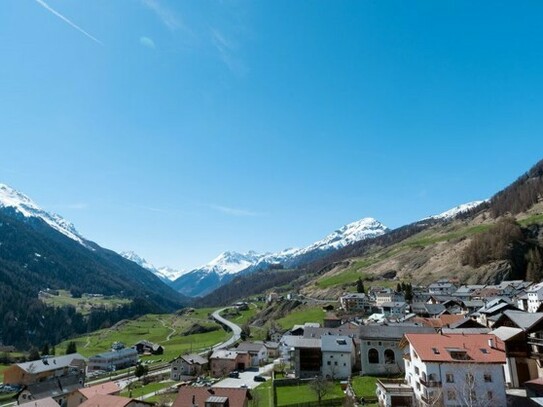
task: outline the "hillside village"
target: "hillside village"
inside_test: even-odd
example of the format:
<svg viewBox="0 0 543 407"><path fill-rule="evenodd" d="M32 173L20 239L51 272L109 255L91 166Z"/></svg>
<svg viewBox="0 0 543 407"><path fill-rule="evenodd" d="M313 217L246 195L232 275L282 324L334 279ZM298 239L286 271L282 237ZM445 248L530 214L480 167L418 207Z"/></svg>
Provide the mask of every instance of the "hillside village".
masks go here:
<svg viewBox="0 0 543 407"><path fill-rule="evenodd" d="M543 405L543 284L518 280L492 285L460 285L452 280L439 280L425 287L399 283L396 289L371 287L366 293L363 284L358 284L358 292L342 294L335 305L327 304L323 321L308 321L283 331L274 327L267 332L267 341L256 341L242 333L233 337L235 341L202 353L181 354L157 370L141 363L141 355L163 355L164 346L144 340L130 346L116 342L110 351L86 358L77 353L61 356L43 356L38 360L14 364L4 372L2 391L12 391L18 404L25 406L124 406L137 407L171 403L175 406L203 404L213 406L269 406L330 405L428 406ZM272 293L266 299L270 304L296 300L294 295L282 297ZM133 398L132 388L140 378L149 392ZM292 390L307 394L300 401L289 396ZM237 302L232 308L249 309L249 303ZM160 395L170 395L168 402L156 399ZM270 393L264 400L262 388Z"/></svg>

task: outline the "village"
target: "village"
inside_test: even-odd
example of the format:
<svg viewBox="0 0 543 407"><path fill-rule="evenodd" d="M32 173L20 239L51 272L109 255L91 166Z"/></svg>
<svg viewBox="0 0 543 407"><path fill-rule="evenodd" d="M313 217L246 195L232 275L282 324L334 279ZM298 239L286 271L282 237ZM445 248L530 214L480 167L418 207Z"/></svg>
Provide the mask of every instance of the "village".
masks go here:
<svg viewBox="0 0 543 407"><path fill-rule="evenodd" d="M497 285L460 285L448 280L439 280L423 288L399 283L396 289L372 287L367 291L359 284L357 293L346 293L339 298L337 306L327 305L322 323L311 321L296 325L286 331L270 329L266 341L252 341L236 325L224 320L234 332L231 339L206 352L183 354L156 369L141 362L141 355L161 355L164 349L161 345L144 340L130 346L116 342L110 351L86 358L77 353L58 356L42 356L40 360L14 364L4 371L3 389L16 390L15 403L25 407L110 407L124 406L133 407L173 403L174 407L189 406L265 407L269 406L334 405L425 406L543 405L543 284L520 281L504 281ZM167 384L150 388L149 394L132 395L132 385L143 376L147 383L162 381ZM310 393L309 400L289 402L288 388L303 388ZM356 383L361 379L371 378L373 385L371 392L359 393ZM265 298L268 303L294 300L295 294L284 297L271 293ZM160 402L155 398L161 394L170 394L169 401ZM232 308L247 309L248 302L237 302ZM259 384L267 388L268 397L263 398Z"/></svg>

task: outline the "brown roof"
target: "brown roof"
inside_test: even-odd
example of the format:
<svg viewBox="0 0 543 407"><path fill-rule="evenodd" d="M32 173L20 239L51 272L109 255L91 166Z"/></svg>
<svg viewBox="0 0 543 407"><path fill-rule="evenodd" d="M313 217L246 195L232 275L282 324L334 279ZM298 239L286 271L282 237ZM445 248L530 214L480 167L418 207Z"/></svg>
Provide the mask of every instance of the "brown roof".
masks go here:
<svg viewBox="0 0 543 407"><path fill-rule="evenodd" d="M78 390L82 395L88 399L96 395L109 395L120 392L119 386L114 382L110 381L111 382L107 382L89 387L81 388Z"/></svg>
<svg viewBox="0 0 543 407"><path fill-rule="evenodd" d="M79 407L124 407L137 400L125 397L109 395L96 395L82 403ZM149 405L153 405L152 403L148 403L138 400L137 403L139 404L144 403Z"/></svg>
<svg viewBox="0 0 543 407"><path fill-rule="evenodd" d="M412 318L411 321L422 324L424 326L438 328L446 327L459 321L465 319L465 316L461 315L450 315L444 314L437 317L430 318L416 317Z"/></svg>
<svg viewBox="0 0 543 407"><path fill-rule="evenodd" d="M434 362L467 363L505 363L504 343L494 335L488 334L449 334L445 335L439 334L425 334L407 333L405 338L411 345L420 359L424 361ZM489 340L492 340L494 347L489 347Z"/></svg>
<svg viewBox="0 0 543 407"><path fill-rule="evenodd" d="M175 400L172 407L191 407L195 405L201 406L205 406L205 402L211 397L227 397L229 401L229 407L243 407L245 403L246 399L251 399L248 389L238 388L229 388L211 387L207 388L203 387L191 387L187 386L185 387L181 387Z"/></svg>
<svg viewBox="0 0 543 407"><path fill-rule="evenodd" d="M37 400L33 400L29 402L25 403L21 403L19 406L28 407L59 407L59 404L51 397L41 399Z"/></svg>

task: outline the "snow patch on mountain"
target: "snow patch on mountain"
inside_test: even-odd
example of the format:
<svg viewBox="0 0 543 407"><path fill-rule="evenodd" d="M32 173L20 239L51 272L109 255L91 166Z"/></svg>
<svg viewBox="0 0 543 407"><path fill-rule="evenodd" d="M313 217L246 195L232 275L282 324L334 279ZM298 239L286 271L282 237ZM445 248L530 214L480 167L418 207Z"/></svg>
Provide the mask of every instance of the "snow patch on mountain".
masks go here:
<svg viewBox="0 0 543 407"><path fill-rule="evenodd" d="M60 216L56 214L47 212L41 208L27 196L4 184L0 184L0 206L5 208L9 207L14 209L19 213L25 217L31 217L40 218L50 226L61 233L73 240L92 250L95 250L87 245L84 237L78 233L73 224Z"/></svg>
<svg viewBox="0 0 543 407"><path fill-rule="evenodd" d="M140 256L136 253L132 251L125 251L118 253L123 257L129 260L150 271L163 280L172 281L178 278L187 272L184 270L176 270L172 268L166 267L156 267L145 259Z"/></svg>
<svg viewBox="0 0 543 407"><path fill-rule="evenodd" d="M336 250L358 241L382 235L387 232L388 228L373 218L365 218L346 225L335 231L324 238L304 248L291 248L275 253L266 253L260 254L254 251L243 253L228 251L222 253L216 258L210 262L185 274L182 279L175 282L182 288L185 282L190 288L199 282L209 279L211 275L215 275L217 280L214 284L220 284L225 277L234 275L245 271L249 272L268 267L272 265L295 266L302 259L312 255L319 257L325 252ZM189 291L180 291L186 293ZM206 290L210 288L206 286Z"/></svg>
<svg viewBox="0 0 543 407"><path fill-rule="evenodd" d="M478 201L474 201L467 203L462 204L455 207L439 214L428 217L423 219L424 220L428 219L447 220L454 219L457 215L468 211L476 207L486 200L480 200Z"/></svg>
<svg viewBox="0 0 543 407"><path fill-rule="evenodd" d="M217 257L207 264L195 270L211 273L216 273L220 276L231 274L236 274L257 263L257 262L268 254L259 254L253 251L250 251L246 253L239 253L231 251L227 251L222 253Z"/></svg>

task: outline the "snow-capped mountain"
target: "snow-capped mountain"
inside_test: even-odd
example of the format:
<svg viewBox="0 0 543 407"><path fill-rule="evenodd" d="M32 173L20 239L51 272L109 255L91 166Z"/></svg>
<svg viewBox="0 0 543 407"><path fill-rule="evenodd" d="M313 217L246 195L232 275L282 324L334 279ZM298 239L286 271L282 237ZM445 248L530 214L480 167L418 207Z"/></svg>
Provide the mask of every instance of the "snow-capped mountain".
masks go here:
<svg viewBox="0 0 543 407"><path fill-rule="evenodd" d="M191 296L197 296L204 295L225 284L239 274L244 274L272 267L295 267L304 262L317 259L332 251L336 250L358 241L378 236L387 232L388 228L373 218L365 218L346 225L330 234L323 239L303 248L290 248L277 253L267 253L261 254L251 251L244 253L240 253L229 251L222 253L209 263L185 274L173 282L172 286L184 294Z"/></svg>
<svg viewBox="0 0 543 407"><path fill-rule="evenodd" d="M227 274L236 274L255 264L260 260L266 256L266 254L259 254L253 251L250 251L246 253L239 253L231 251L227 251L222 253L217 257L207 264L199 268L197 270L217 273L218 275L223 276Z"/></svg>
<svg viewBox="0 0 543 407"><path fill-rule="evenodd" d="M0 207L8 208L12 208L21 215L27 218L31 217L40 218L50 226L66 236L78 242L89 249L94 250L90 246L86 244L86 240L75 228L73 224L56 214L47 212L41 208L27 196L4 184L0 184Z"/></svg>
<svg viewBox="0 0 543 407"><path fill-rule="evenodd" d="M178 278L186 272L185 270L176 270L172 268L166 267L161 267L157 268L151 263L134 252L132 251L125 251L118 253L123 257L129 260L134 262L140 266L150 271L163 280L168 283Z"/></svg>
<svg viewBox="0 0 543 407"><path fill-rule="evenodd" d="M454 219L457 215L468 211L474 208L484 202L486 200L474 201L467 203L462 204L455 207L439 214L431 216L426 218L422 220L430 219L443 220L447 220Z"/></svg>

